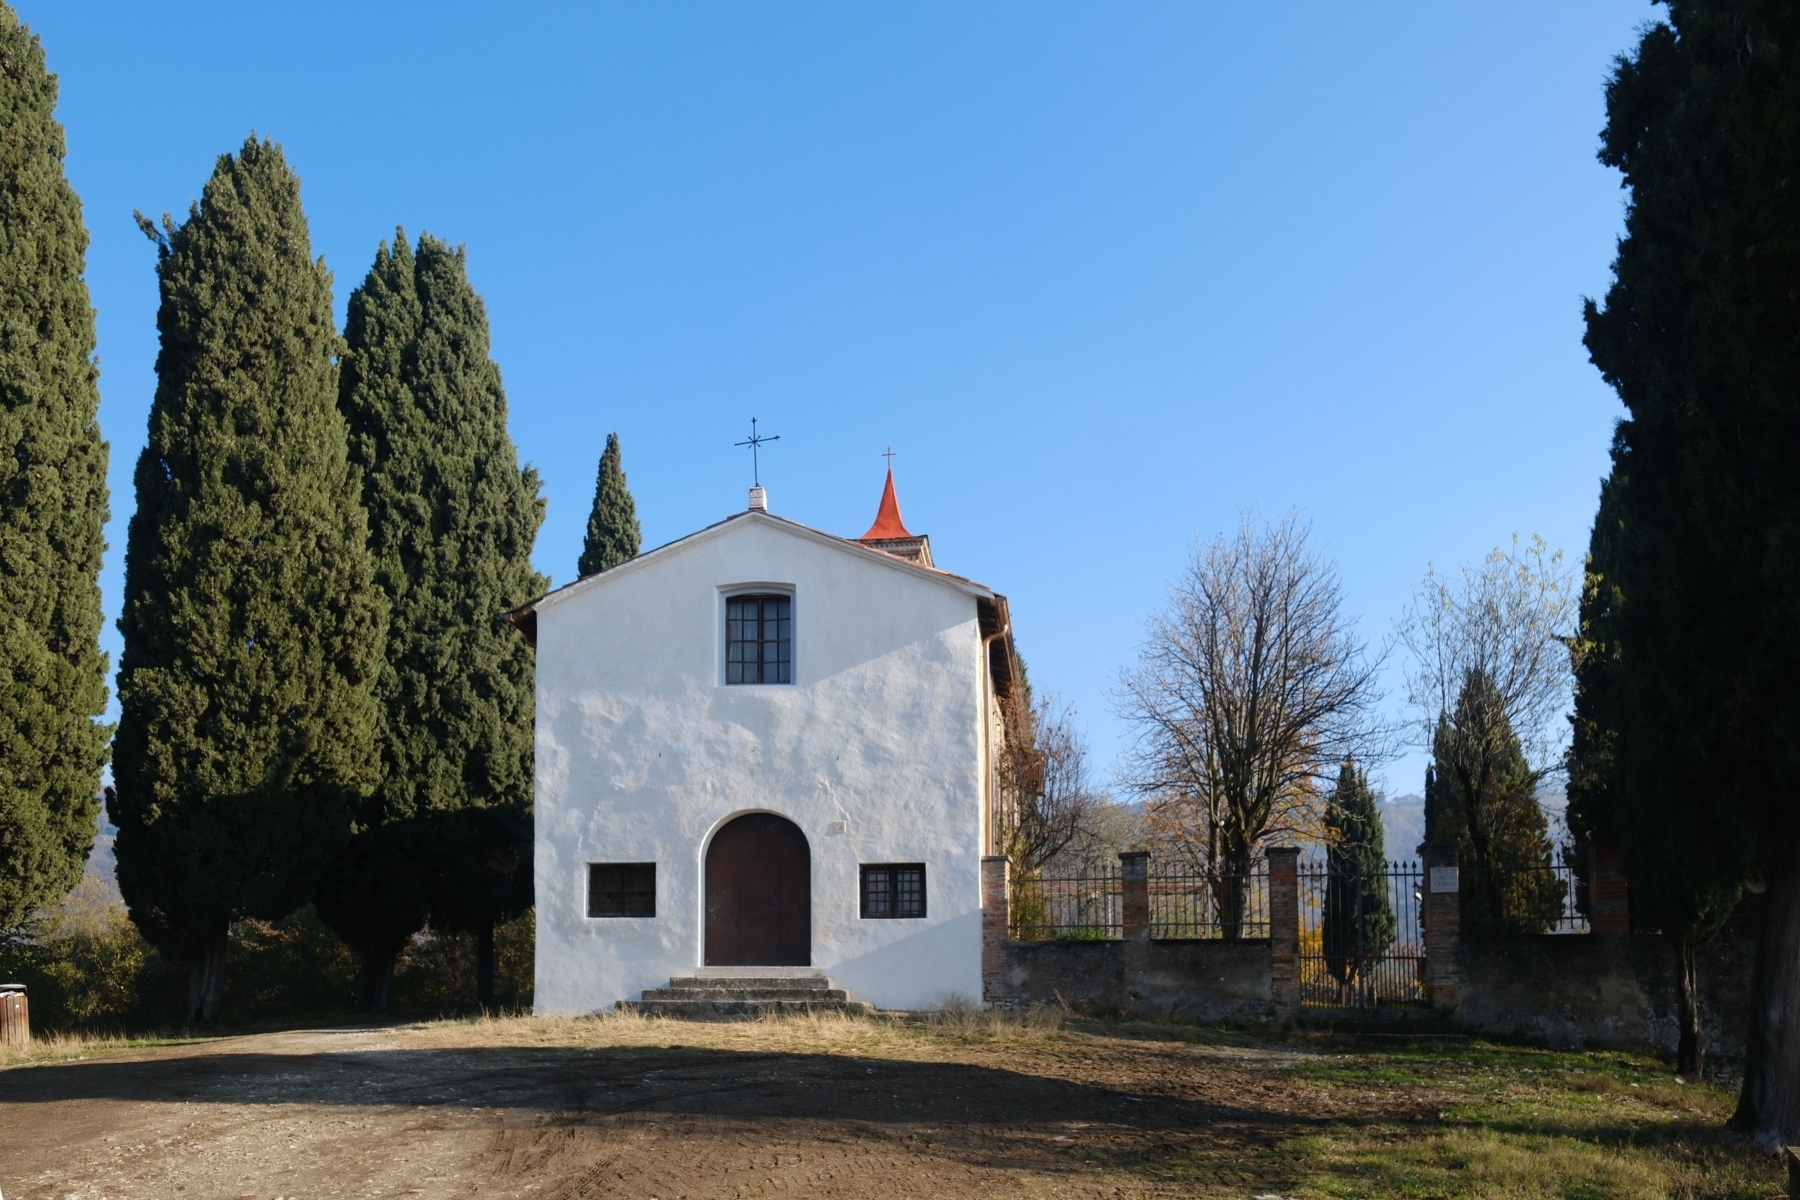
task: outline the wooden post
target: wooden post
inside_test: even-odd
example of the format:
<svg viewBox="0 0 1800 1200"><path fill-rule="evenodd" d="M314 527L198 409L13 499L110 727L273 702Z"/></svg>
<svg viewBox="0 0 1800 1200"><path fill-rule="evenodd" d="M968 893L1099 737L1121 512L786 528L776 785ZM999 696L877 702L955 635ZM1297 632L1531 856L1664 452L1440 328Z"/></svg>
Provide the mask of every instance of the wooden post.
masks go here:
<svg viewBox="0 0 1800 1200"><path fill-rule="evenodd" d="M1150 939L1150 922L1148 888L1148 873L1149 851L1128 851L1120 853L1122 900L1122 937L1128 943L1147 943Z"/></svg>
<svg viewBox="0 0 1800 1200"><path fill-rule="evenodd" d="M1277 1017L1286 1023L1299 1015L1301 1005L1299 960L1300 948L1300 923L1297 862L1299 851L1296 847L1274 847L1267 851L1269 875L1269 906L1272 976L1271 982L1273 1003Z"/></svg>
<svg viewBox="0 0 1800 1200"><path fill-rule="evenodd" d="M1622 865L1622 858L1617 847L1596 841L1590 845L1589 858L1588 898L1590 931L1595 934L1630 934L1629 886Z"/></svg>
<svg viewBox="0 0 1800 1200"><path fill-rule="evenodd" d="M1425 989L1429 1006L1438 1012L1455 1013L1460 1006L1462 979L1460 952L1460 879L1457 844L1453 842L1427 842L1420 845L1423 891L1421 910L1425 956Z"/></svg>
<svg viewBox="0 0 1800 1200"><path fill-rule="evenodd" d="M24 984L0 984L0 1046L24 1048L30 1041L27 988Z"/></svg>
<svg viewBox="0 0 1800 1200"><path fill-rule="evenodd" d="M1782 1153L1787 1175L1787 1194L1790 1200L1800 1200L1800 1147L1788 1146L1783 1149Z"/></svg>
<svg viewBox="0 0 1800 1200"><path fill-rule="evenodd" d="M1005 855L982 856L980 867L982 915L982 1000L989 1005L1006 998L1005 965L1010 913L1009 861Z"/></svg>

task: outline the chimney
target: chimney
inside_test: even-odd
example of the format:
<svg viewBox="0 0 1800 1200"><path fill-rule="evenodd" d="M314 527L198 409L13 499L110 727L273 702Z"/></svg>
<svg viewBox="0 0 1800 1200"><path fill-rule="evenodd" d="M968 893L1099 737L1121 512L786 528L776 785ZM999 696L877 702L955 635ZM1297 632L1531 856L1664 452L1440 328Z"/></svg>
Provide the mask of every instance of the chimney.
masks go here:
<svg viewBox="0 0 1800 1200"><path fill-rule="evenodd" d="M750 488L748 507L749 511L767 512L766 493L764 488L759 484Z"/></svg>

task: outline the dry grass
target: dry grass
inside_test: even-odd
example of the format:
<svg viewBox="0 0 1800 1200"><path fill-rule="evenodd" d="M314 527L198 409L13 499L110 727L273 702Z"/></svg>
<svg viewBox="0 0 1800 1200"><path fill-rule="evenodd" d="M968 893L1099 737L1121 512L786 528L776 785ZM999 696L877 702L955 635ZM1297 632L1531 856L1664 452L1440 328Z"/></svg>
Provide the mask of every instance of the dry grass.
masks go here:
<svg viewBox="0 0 1800 1200"><path fill-rule="evenodd" d="M0 1045L0 1069L107 1056L147 1048L183 1044L199 1040L191 1037L163 1034L75 1033L50 1033L33 1036L25 1046Z"/></svg>
<svg viewBox="0 0 1800 1200"><path fill-rule="evenodd" d="M1057 1006L1041 1006L1019 1011L988 1010L953 996L938 1009L908 1014L880 1013L870 1016L825 1012L768 1015L754 1020L698 1022L619 1011L579 1017L535 1017L521 1014L487 1015L410 1024L394 1031L410 1049L467 1045L472 1036L484 1045L525 1047L636 1048L690 1047L767 1052L853 1054L909 1059L937 1059L957 1045L1011 1046L1055 1037L1063 1029L1069 1013Z"/></svg>
<svg viewBox="0 0 1800 1200"><path fill-rule="evenodd" d="M1316 1197L1573 1197L1636 1200L1667 1196L1730 1200L1764 1200L1785 1194L1777 1165L1724 1130L1735 1097L1712 1084L1680 1082L1655 1059L1611 1052L1563 1052L1488 1043L1396 1038L1374 1042L1180 1025L1079 1020L1060 1008L992 1012L953 997L933 1012L863 1016L819 1012L746 1021L692 1022L621 1012L573 1019L499 1015L391 1026L378 1037L398 1050L490 1048L657 1052L695 1049L855 1060L856 1076L868 1062L1002 1069L1020 1094L1017 1120L1031 1123L1030 1079L1049 1087L1092 1086L1180 1103L1228 1103L1257 1114L1250 1136L1232 1136L1204 1120L1152 1137L1102 1114L1078 1136L1080 1169L1124 1186L1127 1194ZM24 1052L0 1055L0 1066L104 1056L196 1039L98 1037L44 1038Z"/></svg>

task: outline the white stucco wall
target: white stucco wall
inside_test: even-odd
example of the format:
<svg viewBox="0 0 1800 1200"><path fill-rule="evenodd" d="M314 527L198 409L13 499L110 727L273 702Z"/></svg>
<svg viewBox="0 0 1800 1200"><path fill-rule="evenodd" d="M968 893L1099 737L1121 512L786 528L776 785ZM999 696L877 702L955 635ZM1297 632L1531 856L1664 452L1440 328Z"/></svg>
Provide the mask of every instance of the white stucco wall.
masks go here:
<svg viewBox="0 0 1800 1200"><path fill-rule="evenodd" d="M703 864L708 839L728 819L752 811L775 812L795 822L809 840L812 860L812 963L859 998L885 1008L922 1008L952 992L980 996L979 864L981 825L983 659L973 590L855 549L824 543L775 519L746 515L551 597L538 610L536 749L536 1010L542 1014L593 1013L702 966ZM726 686L722 676L724 595L765 586L794 593L793 685ZM656 861L655 918L587 918L586 863ZM858 914L859 863L925 862L927 918L863 921Z"/></svg>

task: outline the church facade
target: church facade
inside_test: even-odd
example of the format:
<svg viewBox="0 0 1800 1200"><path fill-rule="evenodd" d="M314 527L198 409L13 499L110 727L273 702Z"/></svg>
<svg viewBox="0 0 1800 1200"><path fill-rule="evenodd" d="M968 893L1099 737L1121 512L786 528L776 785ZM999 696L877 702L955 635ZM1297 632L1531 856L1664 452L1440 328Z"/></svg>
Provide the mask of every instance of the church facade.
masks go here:
<svg viewBox="0 0 1800 1200"><path fill-rule="evenodd" d="M1004 703L1015 675L1007 598L934 566L927 539L910 534L901 522L890 473L875 526L859 540L836 537L769 513L757 487L746 512L562 588L509 615L536 645L536 1010L543 1014L595 1013L682 976L819 972L876 1007L908 1009L981 994L980 857L988 851Z"/></svg>

